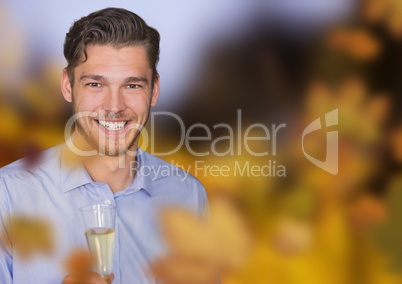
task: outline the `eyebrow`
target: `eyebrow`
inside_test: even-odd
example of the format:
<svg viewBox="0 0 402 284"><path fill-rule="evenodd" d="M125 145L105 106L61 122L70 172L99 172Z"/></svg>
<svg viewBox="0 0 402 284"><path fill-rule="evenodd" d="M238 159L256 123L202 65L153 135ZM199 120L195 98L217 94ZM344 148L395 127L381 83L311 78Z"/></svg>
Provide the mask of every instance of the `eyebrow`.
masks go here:
<svg viewBox="0 0 402 284"><path fill-rule="evenodd" d="M94 74L85 74L81 76L79 80L81 81L86 80L92 80L102 82L108 82L107 78L103 76ZM139 77L131 76L126 78L125 77L124 82L125 84L141 82L142 82L148 85L149 81L148 79L144 77Z"/></svg>
<svg viewBox="0 0 402 284"><path fill-rule="evenodd" d="M108 80L104 77L100 75L90 74L85 74L81 76L79 80L81 81L86 80L91 80L103 82L107 82Z"/></svg>
<svg viewBox="0 0 402 284"><path fill-rule="evenodd" d="M137 77L131 76L127 78L124 81L124 83L128 84L129 83L144 82L142 83L148 84L149 82L147 78L143 77Z"/></svg>

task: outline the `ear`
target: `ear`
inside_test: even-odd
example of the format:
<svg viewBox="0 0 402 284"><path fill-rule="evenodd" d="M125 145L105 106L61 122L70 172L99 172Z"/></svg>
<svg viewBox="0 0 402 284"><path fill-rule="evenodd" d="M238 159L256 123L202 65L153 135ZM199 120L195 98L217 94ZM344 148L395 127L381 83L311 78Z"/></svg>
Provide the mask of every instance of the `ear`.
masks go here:
<svg viewBox="0 0 402 284"><path fill-rule="evenodd" d="M156 74L153 85L153 90L151 96L151 106L155 106L157 102L159 96L160 90L160 80L159 75L157 72Z"/></svg>
<svg viewBox="0 0 402 284"><path fill-rule="evenodd" d="M72 102L72 90L71 85L66 68L64 68L62 72L61 81L61 89L64 99L68 102Z"/></svg>

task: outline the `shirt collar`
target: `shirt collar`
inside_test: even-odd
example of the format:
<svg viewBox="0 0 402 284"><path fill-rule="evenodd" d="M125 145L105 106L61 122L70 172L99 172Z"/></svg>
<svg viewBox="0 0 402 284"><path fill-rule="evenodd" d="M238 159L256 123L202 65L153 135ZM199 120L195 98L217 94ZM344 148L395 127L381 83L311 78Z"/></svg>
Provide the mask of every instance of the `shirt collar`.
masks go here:
<svg viewBox="0 0 402 284"><path fill-rule="evenodd" d="M61 158L61 189L63 193L79 187L80 186L91 183L94 183L92 179L82 163L69 164L66 160L66 154L63 150L65 149L66 145L62 148L60 156ZM141 174L148 172L143 168L152 166L147 165L145 156L147 154L138 147L137 158L137 168L135 176L133 180L129 186L124 190L117 192L116 195L122 195L131 193L136 192L143 189L151 196L153 195L152 185L152 181L154 177L153 171L148 174Z"/></svg>
<svg viewBox="0 0 402 284"><path fill-rule="evenodd" d="M66 157L66 145L63 145L60 155L61 163L60 167L61 169L61 189L63 193L79 187L86 184L93 183L93 181L89 174L86 170L82 163L79 162L69 163Z"/></svg>
<svg viewBox="0 0 402 284"><path fill-rule="evenodd" d="M138 190L144 189L151 197L153 194L152 184L153 176L153 172L146 171L146 168L151 168L151 166L147 163L145 155L147 154L138 147L136 163L137 167L136 168L136 173L132 183L131 183L125 191L127 191L127 194L133 192L140 191Z"/></svg>

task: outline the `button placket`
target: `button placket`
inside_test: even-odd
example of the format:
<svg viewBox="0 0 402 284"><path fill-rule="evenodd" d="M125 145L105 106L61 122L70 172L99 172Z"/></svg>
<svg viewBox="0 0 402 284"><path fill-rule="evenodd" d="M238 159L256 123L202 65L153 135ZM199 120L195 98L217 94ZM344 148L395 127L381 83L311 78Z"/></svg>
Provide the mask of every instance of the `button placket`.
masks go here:
<svg viewBox="0 0 402 284"><path fill-rule="evenodd" d="M98 192L99 202L112 204L115 205L114 195L113 193L107 184L102 184L97 186L98 188Z"/></svg>

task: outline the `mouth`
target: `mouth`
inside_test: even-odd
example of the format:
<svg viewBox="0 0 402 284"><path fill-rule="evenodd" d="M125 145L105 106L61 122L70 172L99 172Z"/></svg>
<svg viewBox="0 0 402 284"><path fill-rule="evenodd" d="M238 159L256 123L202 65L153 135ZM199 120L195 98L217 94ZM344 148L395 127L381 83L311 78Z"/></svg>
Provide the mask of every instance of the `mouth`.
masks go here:
<svg viewBox="0 0 402 284"><path fill-rule="evenodd" d="M99 125L110 131L117 131L121 130L127 125L128 121L111 121L99 120L95 120Z"/></svg>

